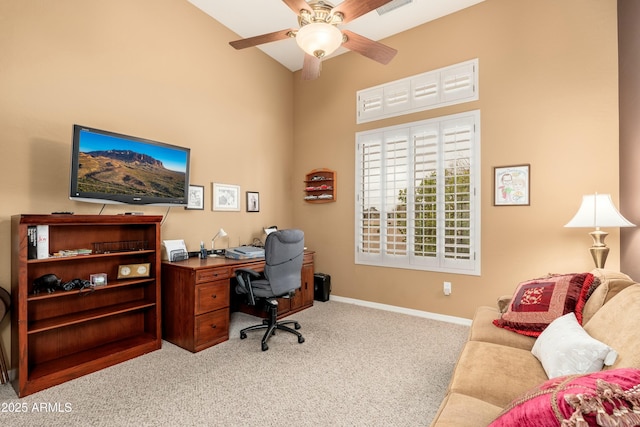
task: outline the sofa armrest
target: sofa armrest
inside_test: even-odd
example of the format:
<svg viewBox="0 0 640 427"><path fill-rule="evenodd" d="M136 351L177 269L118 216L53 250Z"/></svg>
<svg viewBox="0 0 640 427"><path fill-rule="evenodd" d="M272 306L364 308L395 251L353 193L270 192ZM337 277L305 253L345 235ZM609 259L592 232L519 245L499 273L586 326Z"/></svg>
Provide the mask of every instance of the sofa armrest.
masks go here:
<svg viewBox="0 0 640 427"><path fill-rule="evenodd" d="M502 328L497 327L492 323L494 319L500 318L500 313L496 308L485 306L481 306L476 310L470 330L469 337L469 341L475 341L488 342L521 349L530 350L535 342L535 338L519 334L515 332Z"/></svg>

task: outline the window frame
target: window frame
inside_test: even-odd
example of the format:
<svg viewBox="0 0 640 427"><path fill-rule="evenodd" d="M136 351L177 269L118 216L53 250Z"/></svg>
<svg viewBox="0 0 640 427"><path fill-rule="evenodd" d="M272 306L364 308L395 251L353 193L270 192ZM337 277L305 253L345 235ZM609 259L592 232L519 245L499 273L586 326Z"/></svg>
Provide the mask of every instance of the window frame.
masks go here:
<svg viewBox="0 0 640 427"><path fill-rule="evenodd" d="M356 133L355 178L355 214L354 247L356 264L471 275L480 275L481 262L480 251L481 246L480 143L480 110L437 117L430 119ZM444 140L457 125L463 130L468 125L468 157L460 157L468 160L468 203L456 204L454 222L464 210L457 207L468 205L469 227L462 227L462 233L468 230L468 239L451 236L446 240L448 228L445 224L445 205L451 206L451 201L447 202L444 198L447 179L436 179L436 252L435 256L420 256L415 254L414 245L418 245L415 240L414 212L416 208L414 196L417 178L413 178L416 161L413 151L418 132L429 128L435 135L435 167L440 178L444 176L447 164L457 160L445 159L443 154L452 144ZM447 253L452 241L468 240L469 259L465 260L463 256L447 256ZM398 189L404 186L406 190L405 215L406 231L397 233L401 210L395 209L403 204L398 202ZM406 137L406 154L400 148L393 151L394 155L390 157L383 154L386 146L392 143L393 137L397 138L396 143ZM387 192L384 176L395 172L400 176L399 180L391 180L395 187ZM361 201L366 197L379 205L376 235L376 212L371 207L367 209ZM395 249L400 234L404 234L404 252ZM406 170L402 170L402 155L406 156ZM387 233L387 227L393 227L391 234ZM368 247L369 251L360 248L361 244ZM463 251L468 245L461 245ZM425 178L420 178L423 184Z"/></svg>

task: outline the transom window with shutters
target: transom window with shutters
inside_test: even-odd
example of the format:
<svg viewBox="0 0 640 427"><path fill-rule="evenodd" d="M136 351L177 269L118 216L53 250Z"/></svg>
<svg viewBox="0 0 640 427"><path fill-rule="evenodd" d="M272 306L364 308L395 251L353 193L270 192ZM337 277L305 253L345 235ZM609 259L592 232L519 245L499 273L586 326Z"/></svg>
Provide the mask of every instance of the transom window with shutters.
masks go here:
<svg viewBox="0 0 640 427"><path fill-rule="evenodd" d="M472 101L479 99L478 88L478 59L471 60L377 86L357 91L357 123L363 123L386 118Z"/></svg>
<svg viewBox="0 0 640 427"><path fill-rule="evenodd" d="M480 275L480 200L479 187L480 165L480 115L479 110L406 124L356 133L356 263L363 264L476 275Z"/></svg>

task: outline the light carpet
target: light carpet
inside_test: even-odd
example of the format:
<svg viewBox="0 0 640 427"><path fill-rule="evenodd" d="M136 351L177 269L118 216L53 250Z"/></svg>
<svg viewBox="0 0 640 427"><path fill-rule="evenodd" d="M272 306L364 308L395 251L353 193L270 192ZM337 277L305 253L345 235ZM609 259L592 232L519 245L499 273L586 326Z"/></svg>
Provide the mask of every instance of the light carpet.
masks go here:
<svg viewBox="0 0 640 427"><path fill-rule="evenodd" d="M239 340L239 329L260 322L257 318L241 313L232 314L230 340L195 354L164 341L160 350L20 399L9 384L0 386L0 425L23 426L230 426L429 426L444 395L456 360L469 331L466 326L333 301L315 303L313 307L290 317L301 322L305 342L299 345L295 336L281 331L269 340L269 351L262 352L260 347L261 331L250 332L245 340Z"/></svg>

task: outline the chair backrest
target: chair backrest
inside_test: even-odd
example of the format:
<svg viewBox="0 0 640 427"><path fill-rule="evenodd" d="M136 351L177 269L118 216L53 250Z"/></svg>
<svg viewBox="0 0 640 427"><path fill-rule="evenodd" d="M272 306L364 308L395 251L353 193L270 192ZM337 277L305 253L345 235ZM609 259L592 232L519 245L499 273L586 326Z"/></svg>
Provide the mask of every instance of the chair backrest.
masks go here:
<svg viewBox="0 0 640 427"><path fill-rule="evenodd" d="M304 248L304 234L301 230L293 229L288 229L270 233L267 237L265 243L265 277L269 282L273 293L278 296L285 295L301 287L301 271L303 262Z"/></svg>

